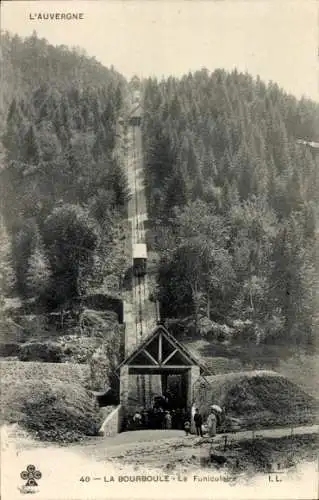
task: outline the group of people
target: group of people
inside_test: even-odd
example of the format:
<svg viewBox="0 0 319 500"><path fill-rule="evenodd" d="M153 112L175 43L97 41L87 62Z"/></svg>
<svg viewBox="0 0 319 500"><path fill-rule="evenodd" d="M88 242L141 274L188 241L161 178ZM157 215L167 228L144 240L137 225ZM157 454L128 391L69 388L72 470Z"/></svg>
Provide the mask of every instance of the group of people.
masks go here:
<svg viewBox="0 0 319 500"><path fill-rule="evenodd" d="M180 407L182 407L182 402L178 400L178 398L172 396L168 390L163 395L156 395L153 397L151 405L149 407L136 410L134 414L129 419L127 428L134 429L183 429L183 426L186 419L186 411Z"/></svg>
<svg viewBox="0 0 319 500"><path fill-rule="evenodd" d="M216 405L211 405L210 412L207 418L206 424L208 435L211 437L215 437L217 430L217 425L220 424L221 418L221 414L222 410ZM203 437L203 419L200 413L198 408L196 408L193 418L195 426L196 435L202 437ZM184 424L184 428L186 435L189 435L191 431L191 425L190 421L186 420Z"/></svg>
<svg viewBox="0 0 319 500"><path fill-rule="evenodd" d="M191 432L191 422L185 409L176 408L172 404L172 399L169 393L162 395L154 396L152 406L148 408L142 408L136 411L129 419L127 429L183 429L188 436ZM217 428L221 423L223 419L223 411L218 405L212 405L208 416L205 422L205 429L210 437L215 437ZM195 430L197 436L203 437L203 418L197 407L192 418L193 418Z"/></svg>
<svg viewBox="0 0 319 500"><path fill-rule="evenodd" d="M185 411L178 409L174 409L170 410L155 406L151 408L138 410L135 412L131 419L131 426L135 429L143 429L147 428L152 429L182 429L185 421L186 415Z"/></svg>

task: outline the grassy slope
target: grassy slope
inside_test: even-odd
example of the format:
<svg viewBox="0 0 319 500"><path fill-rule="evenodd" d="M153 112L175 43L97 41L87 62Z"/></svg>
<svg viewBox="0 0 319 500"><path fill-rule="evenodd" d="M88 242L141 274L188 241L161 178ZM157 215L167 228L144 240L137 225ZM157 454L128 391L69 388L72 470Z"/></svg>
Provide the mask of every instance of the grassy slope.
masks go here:
<svg viewBox="0 0 319 500"><path fill-rule="evenodd" d="M1 394L2 406L1 419L2 423L18 423L21 427L42 440L57 441L71 441L80 439L88 435L95 435L101 422L101 417L94 398L85 388L89 368L85 365L80 365L64 363L57 364L49 363L1 361Z"/></svg>
<svg viewBox="0 0 319 500"><path fill-rule="evenodd" d="M5 361L1 360L0 365L0 379L2 410L2 419L5 421L15 421L15 406L20 404L21 397L23 397L23 393L31 386L37 392L37 385L39 381L44 381L53 386L61 384L70 385L75 385L81 387L86 387L89 374L89 367L86 365L82 365L70 363L49 363L35 362Z"/></svg>
<svg viewBox="0 0 319 500"><path fill-rule="evenodd" d="M51 363L31 362L9 361L1 360L0 364L1 384L6 383L12 383L17 380L25 381L25 383L31 383L34 378L49 380L56 379L67 382L81 383L85 385L89 374L89 370L88 366L84 364L62 363Z"/></svg>
<svg viewBox="0 0 319 500"><path fill-rule="evenodd" d="M196 388L196 403L204 417L208 415L210 405L214 403L224 407L227 415L241 419L243 428L253 428L312 423L317 422L318 401L306 393L297 385L290 381L284 376L271 371L252 371L231 373L207 377L205 381L198 381Z"/></svg>

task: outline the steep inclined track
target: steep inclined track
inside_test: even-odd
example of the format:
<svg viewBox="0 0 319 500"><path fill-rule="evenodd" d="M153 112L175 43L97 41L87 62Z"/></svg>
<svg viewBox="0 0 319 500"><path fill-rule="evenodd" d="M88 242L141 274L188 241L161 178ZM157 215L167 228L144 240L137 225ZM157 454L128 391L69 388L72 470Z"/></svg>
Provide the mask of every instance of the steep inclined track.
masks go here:
<svg viewBox="0 0 319 500"><path fill-rule="evenodd" d="M140 243L146 243L145 222L147 219L146 202L144 190L144 179L142 145L142 136L140 126L128 125L126 141L127 145L126 165L128 184L130 191L130 199L128 205L128 220L131 227L131 250L133 255L133 245ZM134 349L149 333L154 327L156 323L156 313L155 306L149 299L149 288L147 275L141 276L136 276L132 272L132 293L124 295L125 321L126 326L125 339L125 351L126 355L130 354ZM151 397L153 376L136 376L136 387L138 400L146 405L146 400Z"/></svg>
<svg viewBox="0 0 319 500"><path fill-rule="evenodd" d="M127 169L128 182L131 193L131 199L129 203L128 216L132 229L132 246L137 243L145 243L145 230L144 223L147 218L143 178L143 168L142 145L141 131L139 127L135 126L128 126L128 146ZM132 276L133 303L134 329L134 338L131 331L127 337L128 349L131 350L140 342L155 324L155 309L148 299L149 293L147 275L143 276ZM148 317L149 313L148 312L154 308L154 317Z"/></svg>

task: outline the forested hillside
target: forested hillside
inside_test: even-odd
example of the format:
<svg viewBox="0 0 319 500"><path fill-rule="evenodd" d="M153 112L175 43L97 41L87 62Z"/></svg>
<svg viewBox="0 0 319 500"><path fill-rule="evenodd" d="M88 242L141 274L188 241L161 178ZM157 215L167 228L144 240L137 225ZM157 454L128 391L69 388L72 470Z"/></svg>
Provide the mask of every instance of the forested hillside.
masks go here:
<svg viewBox="0 0 319 500"><path fill-rule="evenodd" d="M85 88L105 88L112 83L116 86L125 84L123 77L118 73L101 65L94 57L90 57L80 48L76 47L72 49L65 46L53 46L44 39L39 39L36 34L24 39L18 36L7 33L2 33L1 39L2 92L0 98L0 116L2 120L6 120L6 114L14 98L19 99L28 98L28 94L43 85L48 84L53 85L60 90L75 88L82 92Z"/></svg>
<svg viewBox="0 0 319 500"><path fill-rule="evenodd" d="M216 323L224 326L216 330L220 341L266 342L314 346L318 330L318 315L315 301L318 288L318 270L315 266L319 184L318 157L313 150L297 143L298 139L317 140L319 127L319 105L306 99L298 100L286 94L274 83L266 84L245 74L217 70L212 73L202 70L179 79L171 78L160 81L149 79L144 83L144 121L143 125L146 187L149 213L152 223L148 241L160 257L157 294L162 306L162 316L170 318L184 318L192 312L196 334L203 323L213 336Z"/></svg>
<svg viewBox="0 0 319 500"><path fill-rule="evenodd" d="M122 276L127 266L124 243L127 190L126 178L119 161L117 131L119 115L122 111L126 90L126 82L121 75L76 50L52 46L34 35L24 40L5 33L2 37L2 63L3 83L1 109L2 150L0 179L1 187L1 217L0 221L1 243L0 267L1 293L1 340L4 353L28 360L91 362L96 364L102 358L104 380L98 380L99 372L94 369L92 386L103 387L107 376L106 364L110 365L112 356L116 364L122 338L117 316L108 310L118 307ZM104 303L101 312L98 305L82 305L82 297L98 296ZM108 338L112 345L112 354L108 353L109 344L101 341ZM115 307L109 307L103 297L114 302ZM20 344L11 344L16 338Z"/></svg>
<svg viewBox="0 0 319 500"><path fill-rule="evenodd" d="M5 80L3 114L11 97L2 139L5 150L5 157L1 175L2 223L5 227L12 244L12 264L16 281L16 289L22 297L47 292L53 303L59 303L80 294L83 287L87 287L90 279L98 282L104 276L105 253L109 252L113 231L120 218L127 194L125 177L114 156L116 123L122 104L122 98L125 82L120 75L103 67L93 60L63 47L57 48L33 36L23 41L16 36L4 35L2 44ZM11 76L15 83L11 89Z"/></svg>
<svg viewBox="0 0 319 500"><path fill-rule="evenodd" d="M267 84L244 73L202 70L177 79L171 77L165 80L148 79L143 82L144 108L143 128L146 190L151 227L148 245L159 254L157 293L164 318L183 318L192 315L195 331L217 331L221 342L230 338L240 341L294 343L310 346L315 344L318 321L315 302L318 279L316 252L318 208L318 156L312 148L297 143L297 139L316 140L319 127L319 105L305 99L299 100L286 94L275 84ZM38 300L47 311L62 310L69 302L94 290L119 291L126 265L123 243L125 208L128 193L125 176L117 156L117 125L128 86L122 76L75 49L53 46L33 35L26 39L3 34L1 59L3 78L0 112L2 138L1 165L1 295ZM211 328L212 324L223 325L222 329Z"/></svg>

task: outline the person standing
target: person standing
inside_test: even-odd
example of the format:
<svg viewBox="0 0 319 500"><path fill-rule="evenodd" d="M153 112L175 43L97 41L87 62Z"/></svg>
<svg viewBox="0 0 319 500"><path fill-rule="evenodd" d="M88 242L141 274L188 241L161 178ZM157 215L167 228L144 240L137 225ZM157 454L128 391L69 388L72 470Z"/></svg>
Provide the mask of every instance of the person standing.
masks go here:
<svg viewBox="0 0 319 500"><path fill-rule="evenodd" d="M164 419L165 425L165 429L171 429L172 427L172 422L171 415L169 411L167 411L166 410Z"/></svg>
<svg viewBox="0 0 319 500"><path fill-rule="evenodd" d="M136 428L140 428L142 424L142 416L141 412L137 411L136 412L133 417L133 421L135 425Z"/></svg>
<svg viewBox="0 0 319 500"><path fill-rule="evenodd" d="M158 411L158 428L161 429L165 428L165 415L164 411L162 407L160 407Z"/></svg>
<svg viewBox="0 0 319 500"><path fill-rule="evenodd" d="M202 417L200 413L198 408L196 408L194 416L194 420L196 432L197 436L199 436L203 437L202 430Z"/></svg>
<svg viewBox="0 0 319 500"><path fill-rule="evenodd" d="M149 414L148 410L145 408L144 407L142 414L143 420L142 418L143 423L143 425L146 429L147 428L149 427L149 420L148 416Z"/></svg>
<svg viewBox="0 0 319 500"><path fill-rule="evenodd" d="M211 407L210 412L210 413L207 419L207 423L208 433L210 437L214 437L216 434L216 432L217 420L215 411L213 407Z"/></svg>
<svg viewBox="0 0 319 500"><path fill-rule="evenodd" d="M185 421L184 425L184 429L187 437L190 433L191 429L191 425L189 421Z"/></svg>

